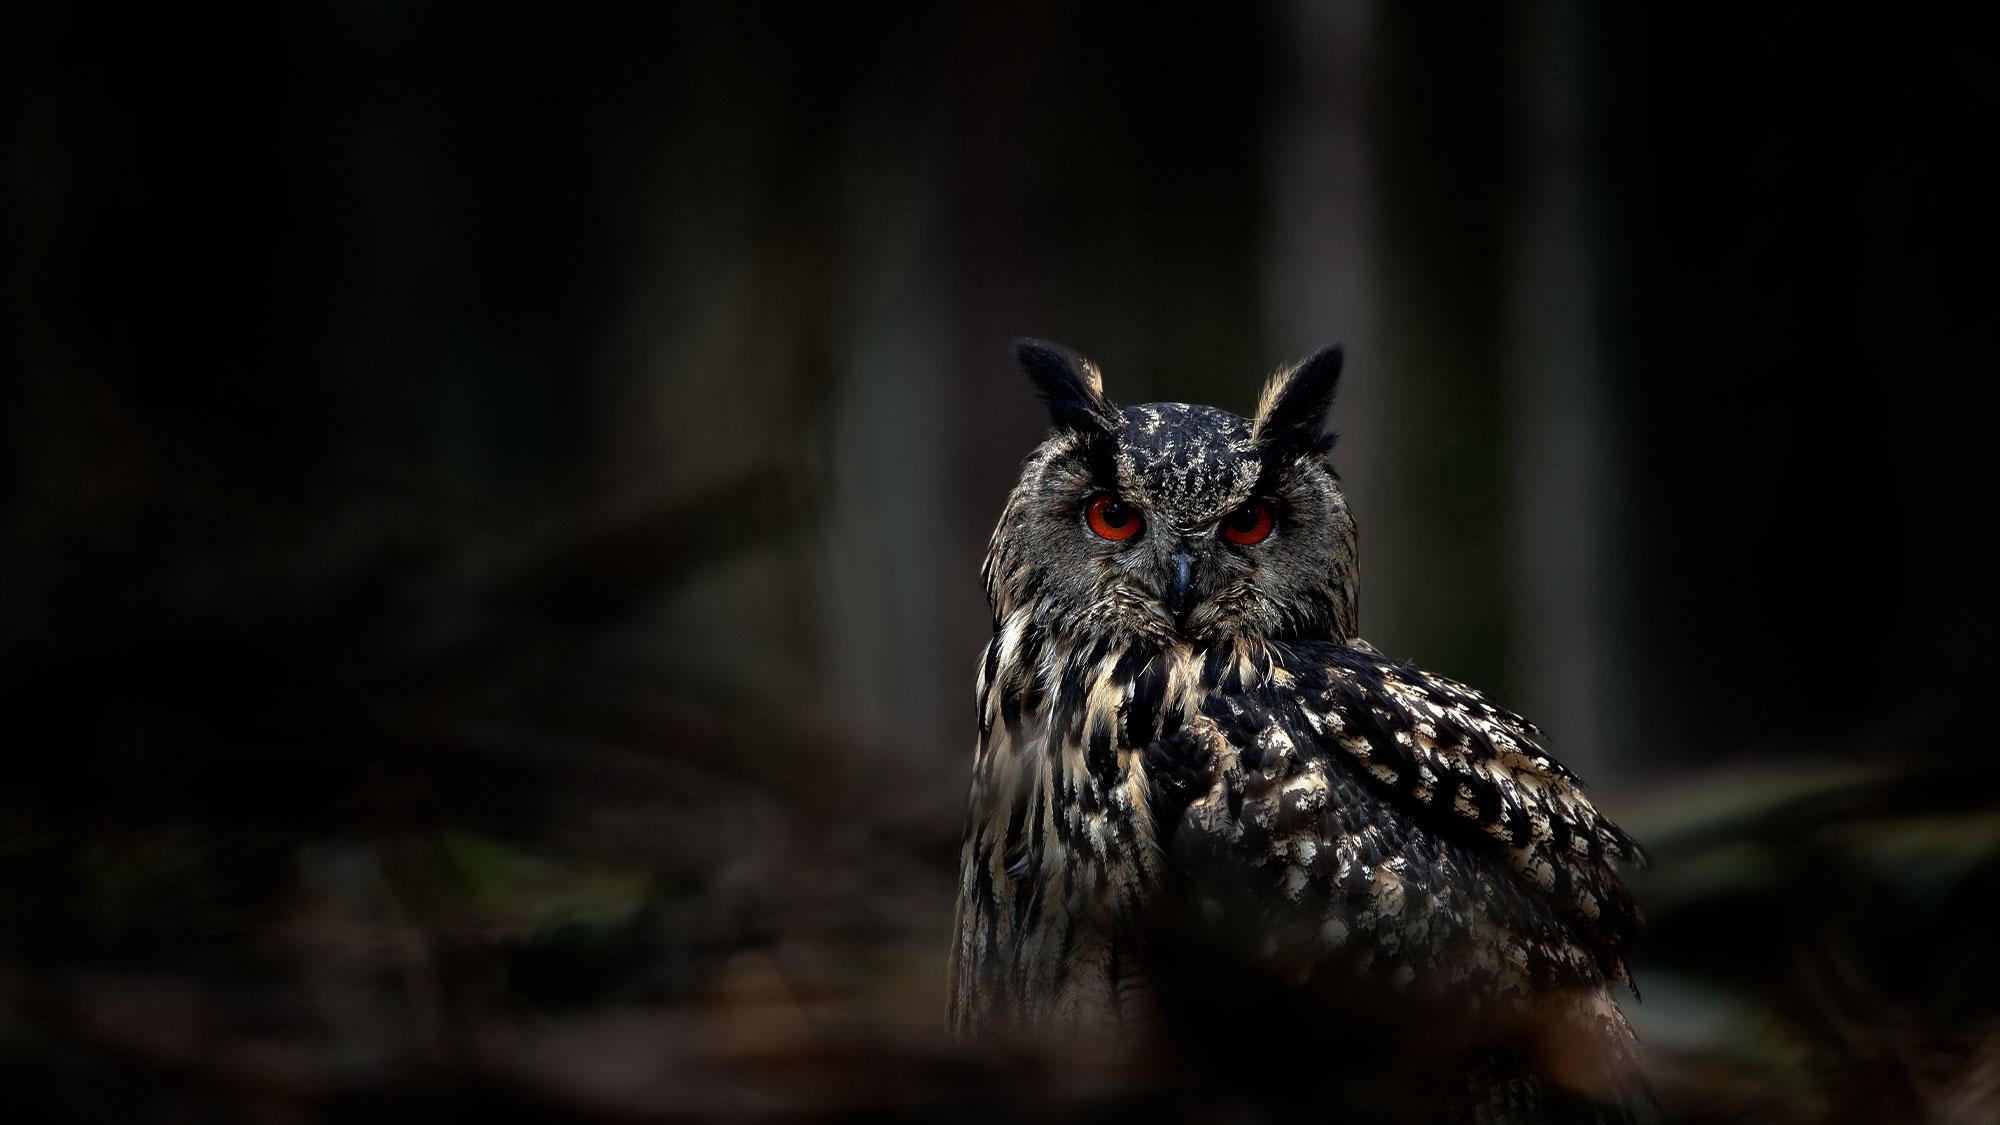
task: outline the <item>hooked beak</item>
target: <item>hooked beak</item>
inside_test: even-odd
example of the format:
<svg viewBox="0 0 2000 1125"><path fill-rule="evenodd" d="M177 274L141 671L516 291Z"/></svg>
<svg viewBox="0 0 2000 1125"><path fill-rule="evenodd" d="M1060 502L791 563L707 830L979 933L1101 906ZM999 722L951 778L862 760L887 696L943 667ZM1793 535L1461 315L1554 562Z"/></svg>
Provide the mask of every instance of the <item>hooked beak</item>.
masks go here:
<svg viewBox="0 0 2000 1125"><path fill-rule="evenodd" d="M1165 603L1178 623L1184 625L1188 608L1194 599L1196 564L1194 553L1187 545L1176 546L1171 562L1172 570Z"/></svg>

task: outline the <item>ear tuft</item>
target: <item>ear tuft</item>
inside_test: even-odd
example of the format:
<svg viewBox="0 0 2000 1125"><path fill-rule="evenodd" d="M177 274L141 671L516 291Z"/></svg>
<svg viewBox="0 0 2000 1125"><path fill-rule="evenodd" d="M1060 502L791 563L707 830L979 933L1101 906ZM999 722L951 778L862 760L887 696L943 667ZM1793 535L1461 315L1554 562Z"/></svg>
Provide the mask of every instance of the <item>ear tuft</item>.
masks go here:
<svg viewBox="0 0 2000 1125"><path fill-rule="evenodd" d="M1048 407L1053 424L1058 428L1073 431L1111 433L1120 425L1119 413L1103 395L1101 375L1096 366L1087 359L1060 345L1032 339L1022 339L1015 342L1015 354L1023 370L1035 384L1039 396Z"/></svg>
<svg viewBox="0 0 2000 1125"><path fill-rule="evenodd" d="M1333 436L1325 432L1325 422L1338 386L1345 356L1339 345L1328 345L1298 365L1272 376L1261 396L1253 427L1252 441L1268 458L1283 459L1320 453L1332 448Z"/></svg>

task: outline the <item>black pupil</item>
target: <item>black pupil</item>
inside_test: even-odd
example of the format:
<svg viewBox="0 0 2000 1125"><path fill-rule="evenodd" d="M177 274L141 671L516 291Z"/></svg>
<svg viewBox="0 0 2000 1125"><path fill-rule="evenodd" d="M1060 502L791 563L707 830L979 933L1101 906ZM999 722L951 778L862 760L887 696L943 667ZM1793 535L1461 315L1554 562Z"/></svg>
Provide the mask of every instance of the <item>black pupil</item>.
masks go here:
<svg viewBox="0 0 2000 1125"><path fill-rule="evenodd" d="M1128 521L1130 517L1129 509L1122 502L1114 501L1102 508L1101 517L1106 526L1115 529L1122 528Z"/></svg>
<svg viewBox="0 0 2000 1125"><path fill-rule="evenodd" d="M1247 507L1236 510L1228 519L1233 529L1243 532L1248 532L1254 530L1259 522L1259 510L1254 507Z"/></svg>

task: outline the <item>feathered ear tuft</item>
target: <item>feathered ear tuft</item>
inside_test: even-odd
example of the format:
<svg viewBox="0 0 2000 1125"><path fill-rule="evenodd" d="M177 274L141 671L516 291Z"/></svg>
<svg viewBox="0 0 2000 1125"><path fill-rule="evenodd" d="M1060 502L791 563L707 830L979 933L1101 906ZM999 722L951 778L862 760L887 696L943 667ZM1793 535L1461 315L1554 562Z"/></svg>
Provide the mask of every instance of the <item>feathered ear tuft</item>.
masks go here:
<svg viewBox="0 0 2000 1125"><path fill-rule="evenodd" d="M1023 369L1035 384L1039 396L1048 407L1053 425L1070 431L1112 433L1120 424L1118 411L1102 394L1101 375L1096 366L1087 359L1060 345L1031 339L1022 339L1015 342L1015 354Z"/></svg>
<svg viewBox="0 0 2000 1125"><path fill-rule="evenodd" d="M1324 428L1345 359L1339 345L1328 345L1295 367L1272 376L1261 396L1253 427L1252 443L1269 459L1285 459L1327 452L1335 440Z"/></svg>

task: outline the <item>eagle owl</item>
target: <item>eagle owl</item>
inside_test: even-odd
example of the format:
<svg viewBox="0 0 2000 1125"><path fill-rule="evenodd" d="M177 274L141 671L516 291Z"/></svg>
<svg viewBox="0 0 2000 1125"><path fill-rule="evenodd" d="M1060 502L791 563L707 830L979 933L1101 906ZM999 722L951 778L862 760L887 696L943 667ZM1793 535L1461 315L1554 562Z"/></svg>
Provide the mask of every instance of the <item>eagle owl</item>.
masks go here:
<svg viewBox="0 0 2000 1125"><path fill-rule="evenodd" d="M1023 340L1016 354L1050 411L1054 431L1028 458L992 538L983 573L995 625L977 677L978 738L950 972L949 1023L961 1035L1176 1044L1210 1066L1263 1067L1260 1088L1364 1119L1622 1120L1647 1103L1631 1032L1609 988L1630 981L1625 952L1640 919L1616 871L1641 859L1635 843L1587 800L1577 778L1543 751L1539 729L1464 686L1380 654L1357 635L1357 530L1332 467L1325 423L1343 360L1333 347L1271 378L1252 419L1187 404L1112 405L1094 364L1055 345Z"/></svg>

